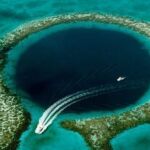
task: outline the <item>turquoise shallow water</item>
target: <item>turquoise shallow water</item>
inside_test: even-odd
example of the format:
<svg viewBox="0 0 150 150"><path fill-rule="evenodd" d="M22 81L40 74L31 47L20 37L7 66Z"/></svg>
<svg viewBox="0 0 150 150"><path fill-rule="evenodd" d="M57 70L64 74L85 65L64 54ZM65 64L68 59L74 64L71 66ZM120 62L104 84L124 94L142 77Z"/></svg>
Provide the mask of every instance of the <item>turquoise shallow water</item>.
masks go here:
<svg viewBox="0 0 150 150"><path fill-rule="evenodd" d="M135 18L141 20L149 21L150 19L149 7L150 1L135 0L131 1L125 0L112 0L108 2L103 0L99 1L93 0L82 1L78 0L67 0L63 1L57 0L53 1L39 0L38 2L33 0L16 1L16 0L3 0L0 4L0 20L1 18L0 35L1 35L9 31L13 28L29 20L46 16L65 13L72 12L99 12L111 14L116 15L127 16ZM43 108L34 103L27 99L23 99L22 102L23 104L32 115L32 123L27 132L25 132L21 138L21 142L18 150L24 150L28 149L35 150L47 150L51 149L56 150L88 150L88 147L81 136L77 133L70 131L62 129L59 125L59 121L64 119L75 118L79 118L94 117L112 112L98 112L79 114L69 114L61 115L51 127L42 135L33 134L39 118L43 112ZM148 125L143 125L141 126L130 130L123 133L114 139L113 138L112 143L114 150L150 150L150 134L149 136L150 126ZM10 53L9 58L10 62L6 68L6 72L7 76L12 75L14 71L15 63L21 51L16 51L22 47L23 50L28 42L29 45L31 41L27 39L23 44L24 45L19 45ZM149 100L150 96L149 91L135 104L137 105L145 101ZM134 36L139 36L140 40L142 40L149 48L149 41L141 36L135 34ZM38 36L34 35L32 38L36 40ZM8 80L9 84L13 87L11 84L11 80ZM47 34L44 32L40 34L42 35ZM123 110L116 110L116 112ZM120 28L116 30L121 30Z"/></svg>
<svg viewBox="0 0 150 150"><path fill-rule="evenodd" d="M20 24L26 21L31 20L36 18L40 18L44 16L46 16L65 13L72 12L96 12L107 13L115 15L130 16L138 19L143 20L149 21L150 19L149 9L150 1L149 0L145 1L139 0L131 0L133 1L127 0L113 0L109 1L101 0L100 1L94 0L82 0L84 1L76 0L54 0L50 1L44 0L37 0L39 1L33 0L24 0L20 1L14 0L1 0L0 7L0 20L1 18L0 26L1 26L0 30L0 34L6 33L6 32Z"/></svg>
<svg viewBox="0 0 150 150"><path fill-rule="evenodd" d="M85 118L98 116L107 114L108 113L113 113L111 112L102 112L104 111L89 113L85 113L81 115L79 114L71 114L61 115L61 116L57 118L56 122L42 135L36 135L34 132L36 126L39 118L44 110L39 106L38 105L33 103L29 100L24 99L22 100L23 104L32 115L32 122L30 127L28 131L23 134L20 145L18 149L20 150L24 150L28 147L30 149L43 149L43 150L52 148L58 150L61 148L63 150L69 149L67 150L81 149L85 150L89 149L82 137L78 134L71 131L69 131L62 129L59 125L59 121L63 119L81 118ZM9 54L9 62L6 68L6 75L11 77L13 74L15 66L15 63L19 57L20 53L25 49L28 44L34 43L34 40L37 41L38 37L47 34L47 32L51 32L48 30L35 35L34 35L20 44L14 49ZM133 142L129 143L129 147L134 150L136 147L135 141L139 141L141 137L140 138L139 132L143 133L142 139L143 137L147 138L147 133L149 133L144 131L149 129L146 125L146 128L140 129L135 129L130 131L126 134L116 138L112 143L114 145L114 149L119 149L120 145L125 149L128 147L126 147L126 143L124 140L128 138L129 135L133 135L134 139ZM127 30L123 30L123 29L112 26L110 26L106 27L115 30L119 30L123 32L128 32L139 39L140 40L146 43L146 39L137 36L139 36L140 35L134 33ZM142 101L147 101L149 98L149 92L142 97L142 99L137 102L136 105L138 105L138 103L142 103ZM13 87L14 84L11 83L11 79L6 81L10 81L9 85ZM123 111L123 109L121 110L116 110L116 114L119 111ZM145 144L141 143L141 147L144 147ZM30 38L34 39L31 43ZM101 28L105 28L102 25ZM137 134L139 136L134 136ZM148 45L147 43L147 47L149 47ZM128 133L131 132L132 134ZM19 50L22 49L22 51Z"/></svg>

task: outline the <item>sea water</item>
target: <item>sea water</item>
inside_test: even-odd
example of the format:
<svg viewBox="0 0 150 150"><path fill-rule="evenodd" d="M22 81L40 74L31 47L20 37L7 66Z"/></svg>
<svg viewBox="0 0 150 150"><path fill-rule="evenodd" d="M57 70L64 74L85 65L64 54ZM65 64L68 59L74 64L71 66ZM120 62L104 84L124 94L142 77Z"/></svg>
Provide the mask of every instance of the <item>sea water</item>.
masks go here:
<svg viewBox="0 0 150 150"><path fill-rule="evenodd" d="M82 103L72 107L73 112L61 115L51 127L42 135L36 135L34 131L40 117L46 107L58 98L82 88L87 88L92 85L102 84L115 82L117 77L121 74L125 75L133 80L136 79L149 78L149 54L148 49L144 46L148 43L142 43L127 34L121 33L115 30L102 28L97 36L97 28L90 30L85 30L84 25L81 27L74 27L68 30L56 32L52 35L43 34L43 39L38 35L34 37L36 40L32 43L29 42L30 40L20 44L16 49L9 54L9 59L10 61L6 68L6 75L11 78L9 83L15 83L10 81L13 80L17 81L18 87L22 88L24 96L28 93L29 99L22 99L22 103L31 114L32 116L32 121L28 130L22 135L19 150L31 149L40 150L52 149L57 150L73 150L80 149L85 150L89 149L82 137L78 134L64 129L60 127L59 122L65 119L72 119L93 117L110 113L117 111L118 108L127 109L134 105L136 105L149 99L149 94L148 89L141 89L141 91L134 91L134 93L130 91L123 92L115 95L105 95L101 97L102 100L99 104L104 111L92 112L96 109L97 99L95 99L95 105L91 108L89 103L86 104L86 108L82 107ZM60 14L70 12L83 12L88 11L93 12L100 12L117 15L131 16L143 20L149 20L149 15L147 6L149 2L137 1L113 1L109 2L103 1L99 2L90 0L85 2L77 1L54 1L50 2L44 1L20 1L20 2L13 0L12 2L6 1L0 4L2 9L0 9L2 21L1 24L1 35L9 31L16 26L26 21L41 17L48 15ZM62 79L55 77L55 70L52 66L56 63L61 63L62 58L56 58L61 56L54 54L57 52L48 51L49 47L44 54L39 47L43 43L50 45L48 42L56 38L60 43L52 42L54 47L59 46L57 50L62 50L59 54L66 52L65 57L69 55L75 67L79 67L79 62L76 62L78 54L80 57L81 55L80 62L86 54L88 60L90 55L93 63L90 70L83 65L79 71L78 76L72 78L68 81L66 75L60 76L66 78L59 86L58 84ZM149 150L150 145L148 144L150 140L148 132L150 129L149 125L144 125L125 132L112 140L113 149L136 150ZM70 82L75 83L81 78L85 79L80 81L78 86L72 87L72 85L67 89L59 94L50 95L50 92L53 88L49 78L52 72L56 84L60 89ZM75 33L77 38L73 40L78 40L76 46L70 48L75 52L81 48L80 53L74 54L77 57L72 57L67 48L70 46L74 36ZM84 42L92 41L91 47L85 47L87 44L80 43L85 34L89 34L90 33L94 39L86 39ZM65 35L70 40L65 46L69 43L68 47L62 47L64 41L59 40ZM98 64L104 63L96 72L92 75L95 69L92 69L98 61ZM88 48L93 50L93 44L95 46L94 51L100 55L95 55L88 50ZM67 67L62 69L66 72L69 69L69 73L74 69ZM110 48L109 45L105 44L106 40L115 47ZM131 57L133 62L129 62L128 57ZM43 91L39 90L38 86L42 86ZM129 137L131 142L126 142ZM107 104L103 105L105 101L106 98ZM49 58L54 61L50 63ZM64 62L65 67L68 62ZM24 81L28 79L28 84ZM36 71L32 72L33 67ZM97 52L100 47L101 51ZM111 55L111 59L105 59L110 57ZM88 77L85 75L89 73ZM79 36L82 39L78 39ZM38 61L40 56L40 62ZM22 79L18 79L19 76ZM82 110L82 116L80 113ZM121 63L116 63L121 61Z"/></svg>

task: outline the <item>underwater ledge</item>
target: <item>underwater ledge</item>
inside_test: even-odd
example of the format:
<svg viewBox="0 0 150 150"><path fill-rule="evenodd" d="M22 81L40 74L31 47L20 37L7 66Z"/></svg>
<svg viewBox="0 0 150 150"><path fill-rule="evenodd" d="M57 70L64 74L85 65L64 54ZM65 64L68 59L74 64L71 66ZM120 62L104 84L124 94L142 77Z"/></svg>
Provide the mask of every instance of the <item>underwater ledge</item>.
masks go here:
<svg viewBox="0 0 150 150"><path fill-rule="evenodd" d="M19 139L23 131L25 131L30 123L30 115L29 113L25 111L20 102L20 97L19 97L11 92L9 90L4 83L3 78L2 80L2 76L0 73L0 123L0 149L3 150L16 150L17 147L19 143Z"/></svg>
<svg viewBox="0 0 150 150"><path fill-rule="evenodd" d="M85 140L93 150L112 150L112 148L109 141L117 135L126 130L137 126L142 124L149 123L150 123L150 103L145 103L143 105L126 112L122 113L121 113L118 115L113 114L113 115L106 116L101 118L87 119L84 120L62 121L61 124L63 127L71 130L79 132L85 139Z"/></svg>
<svg viewBox="0 0 150 150"><path fill-rule="evenodd" d="M1 57L0 63L1 71L7 62L5 57L7 57L6 52L10 50L25 38L34 33L53 26L66 23L72 23L90 21L99 23L112 24L127 28L142 34L150 38L150 25L149 23L137 21L133 19L125 17L121 17L104 14L90 13L85 13L81 14L60 15L59 16L47 17L29 22L18 27L12 31L6 34L4 37L0 38L0 59ZM149 110L150 103L147 103L137 108L132 110L116 116L112 116L96 119L91 119L80 121L65 121L61 123L63 127L77 131L82 134L91 147L92 149L99 150L97 149L106 150L110 150L111 148L109 142L114 136L127 129L137 126L137 125L150 122L150 116L149 118L150 108ZM26 126L27 121L29 118L29 116L24 114L24 110L21 105L18 99L17 95L10 96L10 91L5 90L5 95L1 94L2 98L4 96L4 100L1 100L2 104L0 106L0 110L3 110L1 117L0 115L0 120L3 120L2 126L5 122L2 117L4 117L8 109L11 109L12 113L17 113L22 115L17 118L17 123L21 123L21 126ZM20 128L14 128L14 124L7 124L7 126L4 126L5 130L2 130L0 133L3 144L0 143L0 148L3 149L4 144L8 147L11 146L14 141L14 138L10 138L11 142L6 142L5 139L10 135L4 133L9 133L9 129L12 129L12 134L15 135L19 132L20 134ZM6 99L9 99L10 105L5 106ZM14 121L16 121L16 118L11 118L12 114L8 113L7 115ZM90 136L91 133L94 134L94 136ZM92 125L89 128L88 125ZM1 82L3 86L3 84L5 83Z"/></svg>
<svg viewBox="0 0 150 150"><path fill-rule="evenodd" d="M60 15L56 16L46 17L45 18L31 21L22 25L21 25L12 31L6 34L4 37L0 38L0 50L2 51L6 51L8 50L19 43L19 42L27 37L33 33L35 33L42 30L56 25L68 23L72 23L81 22L90 21L98 23L102 23L118 25L132 30L147 36L148 37L150 37L150 24L146 22L143 22L137 21L133 19L125 17L119 17L105 14L91 13L79 13L77 14Z"/></svg>

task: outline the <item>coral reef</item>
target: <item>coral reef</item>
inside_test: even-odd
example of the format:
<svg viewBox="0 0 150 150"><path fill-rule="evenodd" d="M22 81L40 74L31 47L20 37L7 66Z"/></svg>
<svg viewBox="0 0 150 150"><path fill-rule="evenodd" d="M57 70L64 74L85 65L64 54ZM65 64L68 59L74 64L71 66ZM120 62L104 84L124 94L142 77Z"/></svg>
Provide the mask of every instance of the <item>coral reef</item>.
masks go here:
<svg viewBox="0 0 150 150"><path fill-rule="evenodd" d="M107 116L100 118L90 119L71 121L64 121L60 124L65 128L67 128L72 130L77 131L83 136L92 149L93 150L110 150L112 149L110 143L109 143L112 138L123 131L127 129L132 128L138 125L146 123L150 123L150 103L145 103L143 105L126 112L116 115Z"/></svg>
<svg viewBox="0 0 150 150"><path fill-rule="evenodd" d="M83 14L77 14L61 15L52 17L48 17L41 19L29 22L18 27L12 31L6 34L4 37L0 38L0 66L2 69L5 63L5 59L6 52L16 45L31 34L42 30L59 24L81 22L92 21L92 22L112 24L122 26L142 34L150 38L150 25L149 23L137 21L133 19L129 18L101 14L93 13L85 13ZM107 116L102 118L96 119L92 119L80 121L64 121L62 124L63 127L71 129L77 131L83 135L91 147L96 150L100 149L103 150L107 150L111 149L109 142L113 137L124 130L129 128L134 127L140 124L147 123L150 121L149 114L150 110L149 107L149 103L144 104L144 105L127 112L117 115ZM0 118L1 122L0 129L0 149L11 149L10 147L18 138L21 132L27 124L27 116L23 109L20 105L18 99L19 99L16 95L12 95L3 84L2 78L0 81L0 90L1 94L0 107Z"/></svg>
<svg viewBox="0 0 150 150"><path fill-rule="evenodd" d="M2 77L0 75L0 123L0 149L3 150L11 150L16 149L16 148L18 144L18 140L21 134L27 127L30 121L30 115L24 110L19 101L19 97L15 96L17 95L11 94L11 93L3 83Z"/></svg>
<svg viewBox="0 0 150 150"><path fill-rule="evenodd" d="M18 27L14 30L8 33L2 38L0 40L0 50L7 50L19 43L22 40L27 37L31 34L42 30L59 24L81 22L90 21L94 22L101 23L113 24L123 26L132 30L136 31L149 37L150 37L150 24L146 22L142 22L134 20L130 18L120 17L113 16L111 15L107 15L95 13L81 13L77 14L61 15L50 17L46 17L42 19L32 21L22 25Z"/></svg>
<svg viewBox="0 0 150 150"><path fill-rule="evenodd" d="M5 82L3 78L3 70L7 61L7 54L2 51L0 53L0 150L16 150L17 147L19 143L19 139L22 133L22 132L26 130L31 120L30 115L22 106L20 102L20 97L19 97L11 91L8 88L5 84ZM0 44L0 49L3 50L3 49Z"/></svg>

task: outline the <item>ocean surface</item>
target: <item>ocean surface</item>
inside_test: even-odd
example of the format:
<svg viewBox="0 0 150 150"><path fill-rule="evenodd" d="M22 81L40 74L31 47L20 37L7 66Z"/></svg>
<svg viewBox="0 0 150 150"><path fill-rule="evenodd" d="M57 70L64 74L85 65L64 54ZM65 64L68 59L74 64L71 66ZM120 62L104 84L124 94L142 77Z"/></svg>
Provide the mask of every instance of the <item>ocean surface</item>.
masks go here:
<svg viewBox="0 0 150 150"><path fill-rule="evenodd" d="M150 82L150 49L149 40L145 37L129 30L111 25L101 25L94 23L89 22L85 23L81 23L62 25L48 29L30 36L15 47L12 51L8 53L8 61L4 73L8 86L22 96L22 103L27 110L31 113L32 119L31 125L27 131L23 133L18 150L77 150L88 150L90 149L82 137L78 133L64 129L60 125L61 120L69 119L90 118L118 112L129 109L150 99L149 80ZM54 0L50 1L42 0L24 0L20 1L12 0L1 0L0 7L0 35L3 35L19 25L28 21L48 16L73 12L97 12L121 16L131 17L139 20L150 21L150 1L134 0L112 0L107 2L103 0L98 1L94 0L78 1L80 0ZM75 104L66 109L64 113L60 115L44 134L40 135L35 134L34 131L37 125L38 121L44 110L57 100L65 96L76 92L82 90L101 85L104 88L109 88L109 86L133 82L137 83L142 80L146 81L146 86L132 90L124 89L99 96L82 101ZM146 124L126 131L114 138L111 142L114 150L150 150L150 125ZM119 76L127 77L122 82L116 82Z"/></svg>

